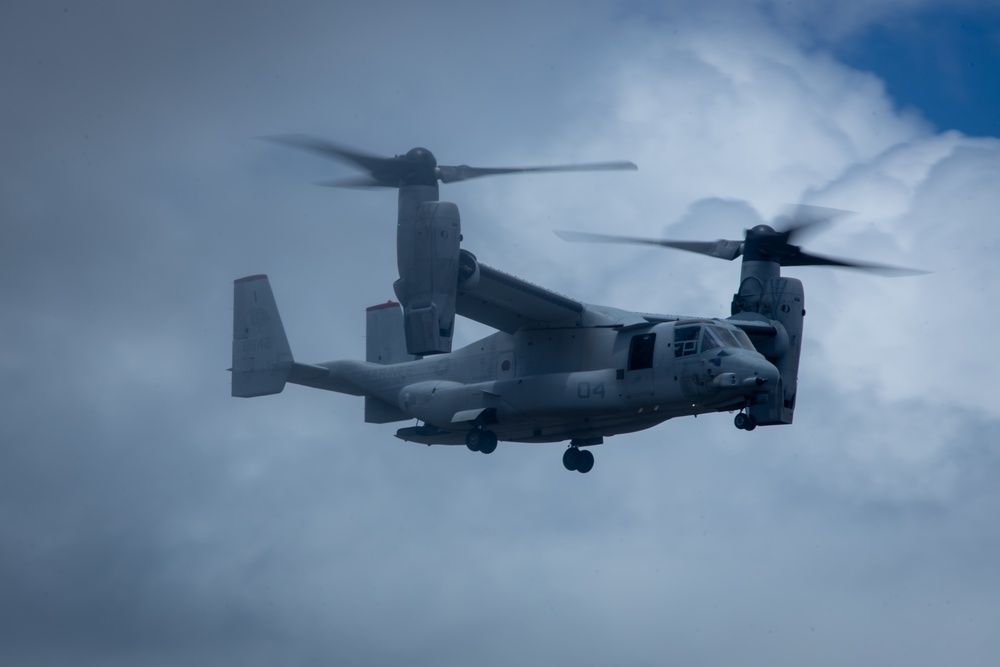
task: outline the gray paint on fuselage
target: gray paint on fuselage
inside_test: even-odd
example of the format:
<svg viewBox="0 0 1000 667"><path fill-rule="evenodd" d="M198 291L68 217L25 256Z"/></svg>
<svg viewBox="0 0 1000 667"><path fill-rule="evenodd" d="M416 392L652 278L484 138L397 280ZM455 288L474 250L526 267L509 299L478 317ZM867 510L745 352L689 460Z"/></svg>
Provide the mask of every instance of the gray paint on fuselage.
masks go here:
<svg viewBox="0 0 1000 667"><path fill-rule="evenodd" d="M455 414L479 414L481 410L494 409L496 420L488 425L501 440L535 442L606 436L649 428L669 418L738 407L745 402L745 390L720 388L712 381L722 373L759 366L765 374L769 365L756 351L715 349L701 354L677 358L672 346L674 322L619 328L607 327L521 330L512 335L500 331L449 354L386 366L354 361L341 361L318 365L328 370L327 376L307 379L302 384L359 395L370 395L399 408L412 417L454 434L417 439L459 445L472 422L451 422ZM628 353L632 337L648 333L656 334L653 362L649 372L648 390L638 391L629 388ZM502 360L510 362L505 371Z"/></svg>

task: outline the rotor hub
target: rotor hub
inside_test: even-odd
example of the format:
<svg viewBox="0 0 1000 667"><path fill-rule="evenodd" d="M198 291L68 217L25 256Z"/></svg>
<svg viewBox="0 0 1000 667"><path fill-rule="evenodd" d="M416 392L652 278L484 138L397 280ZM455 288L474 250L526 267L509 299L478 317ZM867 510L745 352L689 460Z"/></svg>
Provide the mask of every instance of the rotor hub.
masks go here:
<svg viewBox="0 0 1000 667"><path fill-rule="evenodd" d="M408 161L425 168L434 169L437 165L436 159L432 152L427 149L420 147L416 147L407 152L404 157Z"/></svg>
<svg viewBox="0 0 1000 667"><path fill-rule="evenodd" d="M430 150L420 147L409 150L406 154L395 159L398 180L397 185L420 185L433 186L437 184L438 179L436 158Z"/></svg>

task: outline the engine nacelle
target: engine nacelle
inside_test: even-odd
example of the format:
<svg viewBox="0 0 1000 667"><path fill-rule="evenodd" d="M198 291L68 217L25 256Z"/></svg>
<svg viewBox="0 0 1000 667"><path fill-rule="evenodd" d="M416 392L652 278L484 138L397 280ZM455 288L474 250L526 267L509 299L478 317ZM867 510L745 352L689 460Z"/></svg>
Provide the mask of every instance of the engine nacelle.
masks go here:
<svg viewBox="0 0 1000 667"><path fill-rule="evenodd" d="M459 211L455 203L434 201L420 204L413 223L398 231L397 256L400 279L394 283L394 290L402 306L407 352L413 355L426 355L450 352L452 347L458 278L461 231Z"/></svg>
<svg viewBox="0 0 1000 667"><path fill-rule="evenodd" d="M750 414L761 424L792 424L797 388L797 376L800 358L805 310L804 291L801 281L793 278L775 277L761 281L754 277L743 279L739 293L734 296L732 312L734 317L746 319L768 319L776 330L776 335L770 339L754 342L759 351L775 365L780 373L780 387L768 394L767 402L750 406Z"/></svg>

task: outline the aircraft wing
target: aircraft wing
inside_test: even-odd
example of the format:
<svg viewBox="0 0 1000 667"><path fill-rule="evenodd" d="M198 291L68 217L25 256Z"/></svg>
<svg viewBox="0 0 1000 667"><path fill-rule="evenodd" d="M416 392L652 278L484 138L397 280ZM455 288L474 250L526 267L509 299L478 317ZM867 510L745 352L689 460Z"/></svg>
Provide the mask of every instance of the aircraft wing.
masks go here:
<svg viewBox="0 0 1000 667"><path fill-rule="evenodd" d="M638 328L657 323L697 318L632 312L610 307L587 304L570 298L480 263L479 278L472 287L457 292L456 310L458 314L501 331L512 334L521 329L590 327ZM771 337L777 333L769 321L730 320L730 323L742 329L750 336Z"/></svg>
<svg viewBox="0 0 1000 667"><path fill-rule="evenodd" d="M460 289L457 295L456 309L458 314L504 332L511 333L524 328L567 327L582 326L587 307L582 303L480 263L479 268L479 281L468 290Z"/></svg>

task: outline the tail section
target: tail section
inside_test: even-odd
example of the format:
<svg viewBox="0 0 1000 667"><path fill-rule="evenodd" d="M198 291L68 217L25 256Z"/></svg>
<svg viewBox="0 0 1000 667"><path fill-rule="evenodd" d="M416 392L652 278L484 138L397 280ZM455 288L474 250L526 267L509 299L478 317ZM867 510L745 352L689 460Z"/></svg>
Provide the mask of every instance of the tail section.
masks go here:
<svg viewBox="0 0 1000 667"><path fill-rule="evenodd" d="M255 275L235 280L234 285L234 312L232 362L232 397L253 397L280 393L289 377L294 362L268 279L266 275Z"/></svg>

